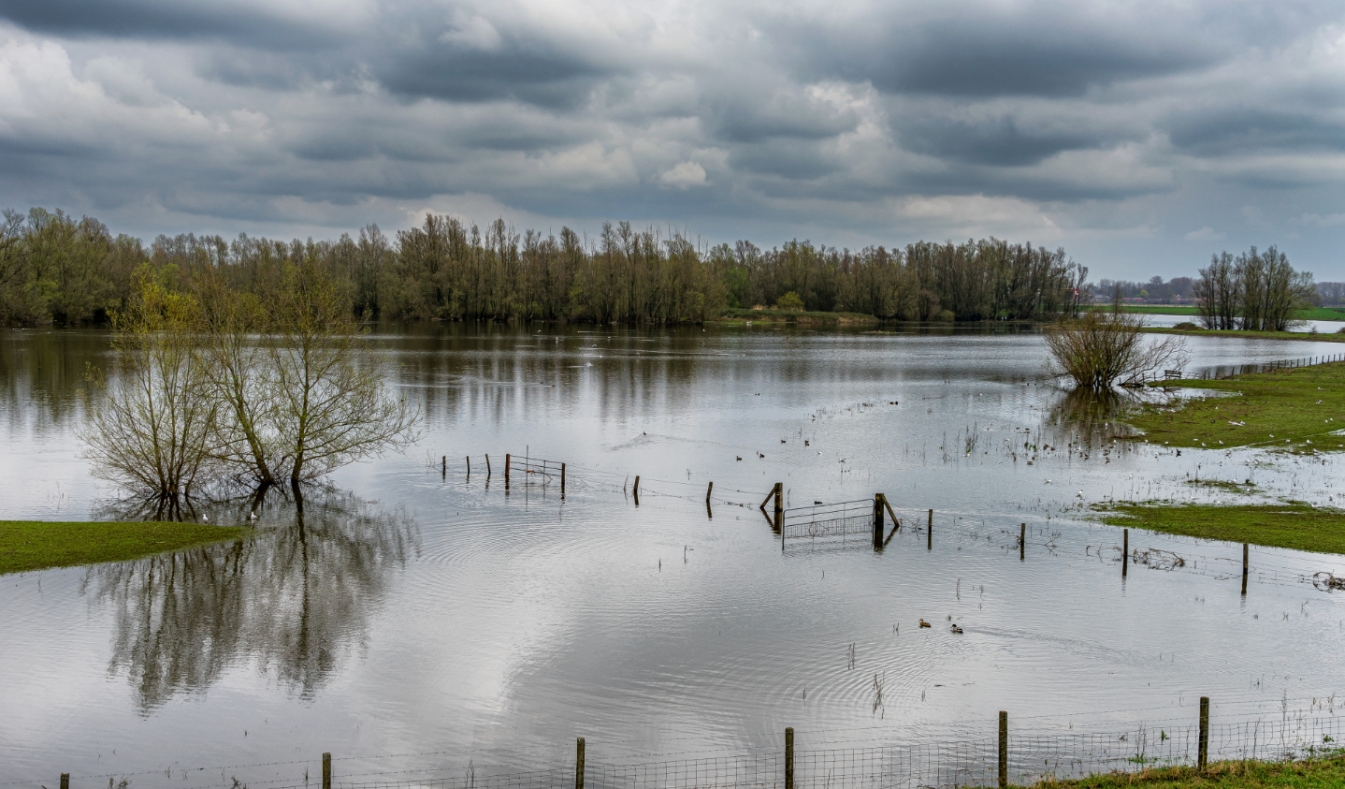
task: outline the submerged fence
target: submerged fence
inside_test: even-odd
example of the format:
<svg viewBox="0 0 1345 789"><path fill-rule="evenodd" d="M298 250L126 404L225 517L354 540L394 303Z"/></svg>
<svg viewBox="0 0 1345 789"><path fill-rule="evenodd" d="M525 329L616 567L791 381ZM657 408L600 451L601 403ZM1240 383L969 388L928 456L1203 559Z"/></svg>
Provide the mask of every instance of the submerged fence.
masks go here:
<svg viewBox="0 0 1345 789"><path fill-rule="evenodd" d="M574 751L550 769L521 772L483 768L456 752L335 758L267 764L266 780L231 780L247 774L245 765L222 768L173 769L130 776L127 788L156 784L220 789L300 789L680 789L931 789L937 787L998 787L1030 785L1049 779L1067 779L1107 773L1136 773L1150 768L1185 766L1202 770L1210 763L1226 761L1282 761L1345 756L1339 745L1345 735L1345 710L1337 710L1333 700L1314 699L1309 710L1263 718L1229 713L1229 720L1211 723L1209 699L1203 699L1185 718L1143 722L1119 731L1034 731L1043 719L1031 718L1027 727L1013 726L1007 713L1000 712L997 728L988 720L984 736L912 744L846 748L814 747L809 740L825 741L830 732L796 732L789 727L775 746L700 758L649 760L593 758L583 737L576 741ZM84 789L112 780L114 787L123 776L62 776L60 789ZM224 777L223 783L205 783L211 775Z"/></svg>

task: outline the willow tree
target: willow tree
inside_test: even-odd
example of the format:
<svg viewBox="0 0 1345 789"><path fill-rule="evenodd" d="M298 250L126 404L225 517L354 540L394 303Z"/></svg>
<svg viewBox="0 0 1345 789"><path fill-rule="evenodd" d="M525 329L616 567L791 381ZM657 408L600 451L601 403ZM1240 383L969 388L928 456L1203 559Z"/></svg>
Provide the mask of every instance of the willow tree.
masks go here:
<svg viewBox="0 0 1345 789"><path fill-rule="evenodd" d="M1047 345L1058 372L1070 377L1077 386L1108 392L1114 385L1138 382L1153 371L1169 367L1183 367L1188 357L1183 339L1175 336L1157 337L1143 333L1144 323L1142 317L1119 311L1109 315L1094 311L1076 319L1063 320L1047 328L1045 336Z"/></svg>

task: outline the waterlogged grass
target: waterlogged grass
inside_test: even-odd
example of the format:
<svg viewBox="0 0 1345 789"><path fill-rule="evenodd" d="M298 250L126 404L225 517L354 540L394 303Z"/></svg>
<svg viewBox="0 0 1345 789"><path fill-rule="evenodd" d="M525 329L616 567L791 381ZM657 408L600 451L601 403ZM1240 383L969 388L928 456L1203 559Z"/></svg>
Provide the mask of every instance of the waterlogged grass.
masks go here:
<svg viewBox="0 0 1345 789"><path fill-rule="evenodd" d="M1252 446L1300 451L1345 451L1345 436L1332 434L1345 429L1345 363L1331 363L1306 367L1275 370L1220 380L1186 380L1161 382L1163 386L1217 391L1221 396L1191 398L1165 404L1143 406L1125 420L1144 434L1137 438L1174 447L1221 448Z"/></svg>
<svg viewBox="0 0 1345 789"><path fill-rule="evenodd" d="M80 522L0 521L0 574L127 560L203 544L240 539L250 533L251 529L191 523L157 522Z"/></svg>
<svg viewBox="0 0 1345 789"><path fill-rule="evenodd" d="M1289 502L1273 504L1180 504L1158 501L1099 504L1096 508L1104 512L1102 520L1111 525L1193 537L1292 549L1311 552L1345 554L1345 511L1312 507L1304 502Z"/></svg>
<svg viewBox="0 0 1345 789"><path fill-rule="evenodd" d="M1100 775L1072 781L1043 781L1034 785L1042 789L1182 789L1325 789L1345 786L1345 758L1336 757L1288 762L1266 762L1254 761L1213 763L1202 773L1191 767L1154 768L1133 774L1116 774Z"/></svg>

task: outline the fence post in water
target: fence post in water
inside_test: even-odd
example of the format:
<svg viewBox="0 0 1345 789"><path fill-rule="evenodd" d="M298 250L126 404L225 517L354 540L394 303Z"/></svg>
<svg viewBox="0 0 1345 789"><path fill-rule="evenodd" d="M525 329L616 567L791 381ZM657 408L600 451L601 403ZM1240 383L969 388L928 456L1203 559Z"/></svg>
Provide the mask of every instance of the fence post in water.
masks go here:
<svg viewBox="0 0 1345 789"><path fill-rule="evenodd" d="M581 737L577 738L576 753L575 789L584 789L585 760L585 739Z"/></svg>
<svg viewBox="0 0 1345 789"><path fill-rule="evenodd" d="M69 783L70 773L61 773L60 776L60 789L69 789Z"/></svg>
<svg viewBox="0 0 1345 789"><path fill-rule="evenodd" d="M785 730L785 789L794 789L794 729L788 726Z"/></svg>
<svg viewBox="0 0 1345 789"><path fill-rule="evenodd" d="M933 509L928 509L927 536L927 550L932 550L932 537L933 515Z"/></svg>
<svg viewBox="0 0 1345 789"><path fill-rule="evenodd" d="M713 487L713 480L708 483L707 491L705 499L708 507L709 503L710 504Z"/></svg>
<svg viewBox="0 0 1345 789"><path fill-rule="evenodd" d="M1020 561L1026 560L1025 559L1026 529L1026 523L1020 523L1020 536L1019 540L1020 554Z"/></svg>
<svg viewBox="0 0 1345 789"><path fill-rule="evenodd" d="M783 523L784 519L783 514L784 510L783 501L783 482L776 482L773 494L774 498L774 522L777 529L783 531Z"/></svg>
<svg viewBox="0 0 1345 789"><path fill-rule="evenodd" d="M1008 785L1008 711L999 711L998 761L998 788L1007 789Z"/></svg>
<svg viewBox="0 0 1345 789"><path fill-rule="evenodd" d="M873 547L875 551L881 551L883 547L884 525L884 495L881 493L876 493L874 499L873 522Z"/></svg>
<svg viewBox="0 0 1345 789"><path fill-rule="evenodd" d="M566 463L561 463L560 486L561 499L564 499L566 490Z"/></svg>
<svg viewBox="0 0 1345 789"><path fill-rule="evenodd" d="M1123 529L1123 555L1122 570L1123 580L1127 575L1128 571L1129 541L1128 528Z"/></svg>
<svg viewBox="0 0 1345 789"><path fill-rule="evenodd" d="M510 481L511 455L507 453L506 455L504 471L504 478L506 491L509 489Z"/></svg>
<svg viewBox="0 0 1345 789"><path fill-rule="evenodd" d="M640 476L636 474L633 487L633 495L635 506L639 507L639 503L638 496L639 490Z"/></svg>
<svg viewBox="0 0 1345 789"><path fill-rule="evenodd" d="M471 467L470 464L470 456L465 456L466 470L466 475L468 480L470 480Z"/></svg>
<svg viewBox="0 0 1345 789"><path fill-rule="evenodd" d="M1202 772L1206 769L1208 758L1209 720L1209 698L1202 696L1200 700L1198 754L1198 770Z"/></svg>
<svg viewBox="0 0 1345 789"><path fill-rule="evenodd" d="M331 789L332 770L331 769L331 755L329 752L322 755L322 789Z"/></svg>
<svg viewBox="0 0 1345 789"><path fill-rule="evenodd" d="M487 478L489 482L491 475L491 466L489 456L488 454L485 454L485 460L487 467Z"/></svg>
<svg viewBox="0 0 1345 789"><path fill-rule="evenodd" d="M1244 597L1247 593L1248 572L1249 548L1247 543L1243 544L1241 593Z"/></svg>
<svg viewBox="0 0 1345 789"><path fill-rule="evenodd" d="M441 461L441 477L446 479L446 455L443 455Z"/></svg>

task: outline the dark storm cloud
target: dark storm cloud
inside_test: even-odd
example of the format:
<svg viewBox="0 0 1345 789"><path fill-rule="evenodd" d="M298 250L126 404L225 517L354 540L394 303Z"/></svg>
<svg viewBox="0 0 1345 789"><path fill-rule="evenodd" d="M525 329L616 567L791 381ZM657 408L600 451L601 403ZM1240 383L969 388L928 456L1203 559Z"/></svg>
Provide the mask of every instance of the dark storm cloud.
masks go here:
<svg viewBox="0 0 1345 789"><path fill-rule="evenodd" d="M201 2L171 0L0 0L0 204L122 205L230 222L337 224L368 209L368 220L396 226L407 212L461 205L595 221L638 214L674 224L755 227L837 223L886 233L881 207L925 202L915 215L925 222L987 207L1032 227L1082 227L1102 216L1109 233L1121 206L1145 234L1229 231L1249 205L1268 218L1293 200L1297 213L1335 215L1345 198L1345 80L1338 54L1345 41L1345 5L1298 0L1212 0L1118 3L1053 0L919 0L752 3L736 0L599 4L586 0L344 0L317 7L296 0ZM1014 227L987 225L1004 236Z"/></svg>
<svg viewBox="0 0 1345 789"><path fill-rule="evenodd" d="M1105 136L1083 129L1034 130L1021 128L1015 118L1004 116L974 121L935 115L917 115L896 120L895 124L902 147L913 152L971 164L1013 167L1034 164L1063 151L1099 146L1108 141Z"/></svg>
<svg viewBox="0 0 1345 789"><path fill-rule="evenodd" d="M294 51L335 44L341 38L318 26L298 24L279 16L221 2L186 2L179 0L6 0L0 7L0 17L31 30L55 35L130 38L163 40L222 39L245 45Z"/></svg>
<svg viewBox="0 0 1345 789"><path fill-rule="evenodd" d="M1199 111L1182 112L1160 124L1177 148L1202 156L1218 156L1257 151L1345 151L1345 123L1307 110L1283 111L1237 106Z"/></svg>

